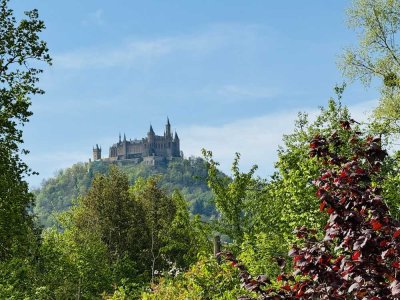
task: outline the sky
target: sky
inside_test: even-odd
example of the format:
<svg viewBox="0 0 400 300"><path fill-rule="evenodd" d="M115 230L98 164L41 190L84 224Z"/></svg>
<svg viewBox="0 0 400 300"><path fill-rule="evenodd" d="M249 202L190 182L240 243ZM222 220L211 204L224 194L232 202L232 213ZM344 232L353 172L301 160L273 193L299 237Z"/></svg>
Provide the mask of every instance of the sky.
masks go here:
<svg viewBox="0 0 400 300"><path fill-rule="evenodd" d="M90 0L80 1L26 0L11 1L10 5L17 15L36 7L47 28L41 36L48 44L53 61L52 67L45 66L39 85L47 93L32 98L33 117L24 128L24 147L31 151L25 159L31 168L41 174L27 179L33 188L39 186L43 179L53 176L57 170L68 167L77 162L88 161L92 154L92 147L98 143L103 149L103 155L108 155L108 149L118 138L119 133L125 133L128 139L145 137L151 123L157 135L162 134L168 116L181 141L181 149L186 157L200 155L201 147L211 150L224 171L228 173L235 152L241 152L241 169L246 172L254 163L259 166L258 175L265 178L272 174L278 146L282 144L282 135L291 133L298 111L307 112L312 116L334 95L333 87L345 80L336 64L344 48L356 45L358 36L347 28L345 11L351 1L334 0L272 1L260 0L144 1L120 0L116 1ZM377 104L377 87L366 88L357 83L348 84L343 100L355 117L361 119Z"/></svg>

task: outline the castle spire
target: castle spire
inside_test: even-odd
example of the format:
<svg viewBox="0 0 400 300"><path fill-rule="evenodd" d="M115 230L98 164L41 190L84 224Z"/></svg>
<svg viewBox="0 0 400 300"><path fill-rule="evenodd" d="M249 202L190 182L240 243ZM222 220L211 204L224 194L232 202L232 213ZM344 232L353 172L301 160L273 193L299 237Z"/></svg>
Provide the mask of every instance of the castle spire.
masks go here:
<svg viewBox="0 0 400 300"><path fill-rule="evenodd" d="M126 140L126 136L124 132L124 143Z"/></svg>
<svg viewBox="0 0 400 300"><path fill-rule="evenodd" d="M167 122L166 126L165 135L167 138L172 138L171 129L171 127L170 122L168 116L167 118Z"/></svg>
<svg viewBox="0 0 400 300"><path fill-rule="evenodd" d="M149 132L152 134L154 134L154 131L151 124L150 123L150 128Z"/></svg>
<svg viewBox="0 0 400 300"><path fill-rule="evenodd" d="M119 143L121 143L121 133L119 133Z"/></svg>

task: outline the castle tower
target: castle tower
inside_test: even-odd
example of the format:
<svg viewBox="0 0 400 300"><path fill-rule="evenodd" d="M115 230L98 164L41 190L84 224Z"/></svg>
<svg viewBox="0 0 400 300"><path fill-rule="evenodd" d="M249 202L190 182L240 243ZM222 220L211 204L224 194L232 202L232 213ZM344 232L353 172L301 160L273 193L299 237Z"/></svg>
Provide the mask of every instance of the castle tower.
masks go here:
<svg viewBox="0 0 400 300"><path fill-rule="evenodd" d="M149 131L147 135L148 135L149 143L151 142L149 141L153 142L155 137L155 133L152 127L152 125L150 125L150 127Z"/></svg>
<svg viewBox="0 0 400 300"><path fill-rule="evenodd" d="M165 133L165 137L169 139L172 138L171 129L171 127L170 122L168 117L167 116L167 121Z"/></svg>
<svg viewBox="0 0 400 300"><path fill-rule="evenodd" d="M151 124L150 127L148 134L147 132L147 136L148 141L147 150L147 155L151 156L154 152L155 134L154 130L153 129Z"/></svg>
<svg viewBox="0 0 400 300"><path fill-rule="evenodd" d="M94 161L99 160L101 160L101 148L99 148L98 144L95 145L97 146L93 148L93 159Z"/></svg>
<svg viewBox="0 0 400 300"><path fill-rule="evenodd" d="M123 154L124 159L128 158L127 148L127 144L126 135L124 132L124 136L122 144Z"/></svg>
<svg viewBox="0 0 400 300"><path fill-rule="evenodd" d="M175 130L174 142L173 140L174 144L174 155L175 157L179 157L181 156L180 151L180 140L176 131Z"/></svg>

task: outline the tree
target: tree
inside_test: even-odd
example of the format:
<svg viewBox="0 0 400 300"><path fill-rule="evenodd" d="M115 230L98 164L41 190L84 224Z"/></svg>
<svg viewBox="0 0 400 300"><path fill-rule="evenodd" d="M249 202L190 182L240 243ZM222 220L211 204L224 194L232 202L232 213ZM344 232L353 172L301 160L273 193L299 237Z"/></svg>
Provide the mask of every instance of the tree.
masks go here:
<svg viewBox="0 0 400 300"><path fill-rule="evenodd" d="M176 214L176 204L171 197L167 196L165 192L157 186L157 182L156 178L150 178L146 180L138 180L131 189L131 194L133 194L136 200L141 206L143 210L144 221L142 227L142 234L147 236L147 244L146 249L147 256L143 257L144 261L149 264L147 269L151 271L151 280L153 281L156 275L166 268L168 262L162 257L163 249L169 241L168 240L168 234L170 226Z"/></svg>
<svg viewBox="0 0 400 300"><path fill-rule="evenodd" d="M176 206L176 212L171 224L165 240L166 244L163 248L162 251L166 256L169 261L173 262L176 268L178 268L186 270L191 264L195 263L199 253L212 253L211 244L208 239L210 234L208 224L203 224L198 215L191 218L189 211L187 202L179 191L176 190L172 195L172 199Z"/></svg>
<svg viewBox="0 0 400 300"><path fill-rule="evenodd" d="M324 237L320 239L315 235L315 231L308 229L304 226L297 229L297 236L305 241L302 246L294 246L289 253L293 258L294 273L289 275L282 273L276 278L283 283L280 288L268 287L271 283L266 276L260 276L255 279L251 277L244 267L230 253L226 254L226 258L240 270L245 287L259 295L259 299L398 299L400 295L400 280L398 276L400 247L400 223L392 218L381 194L382 188L376 184L379 178L383 162L388 153L381 148L381 141L380 137L364 136L360 131L351 129L352 120L343 120L341 124L342 130L347 131L347 135L338 135L336 131L328 135L317 134L310 142L310 156L320 161L324 166L319 177L314 182L320 203L320 210L328 214L329 218L326 224ZM343 156L343 149L347 152L349 147L353 156Z"/></svg>
<svg viewBox="0 0 400 300"><path fill-rule="evenodd" d="M40 275L36 284L34 299L92 299L99 296L103 293L112 291L113 278L109 261L107 247L95 232L80 231L77 227L65 225L64 232L59 232L53 228L44 231L43 238L40 248L40 256L38 264L39 265Z"/></svg>
<svg viewBox="0 0 400 300"><path fill-rule="evenodd" d="M397 40L398 32L400 28L400 0L354 0L352 6L348 11L348 23L351 28L358 31L359 35L358 47L346 50L340 62L340 67L343 71L344 75L353 80L358 79L366 85L369 85L372 79L379 78L382 82L382 95L379 106L374 110L375 117L384 125L377 128L382 132L400 132L400 49Z"/></svg>
<svg viewBox="0 0 400 300"><path fill-rule="evenodd" d="M237 152L235 158L232 164L233 179L226 176L217 169L219 163L213 160L211 151L203 150L203 156L207 163L208 171L208 176L207 180L210 188L214 194L214 203L220 215L218 222L218 229L223 233L227 235L234 240L238 246L242 243L244 234L251 228L250 223L251 219L249 213L248 206L250 195L257 187L257 181L252 177L258 166L253 166L248 173L239 172L239 164L240 154Z"/></svg>
<svg viewBox="0 0 400 300"><path fill-rule="evenodd" d="M77 205L72 212L72 225L77 228L77 233L82 232L90 233L91 235L98 236L107 247L108 259L114 268L117 282L120 277L118 267L121 267L120 263L126 264L128 259L134 264L140 264L135 267L142 271L144 266L141 266L141 251L145 248L146 240L144 233L146 230L143 225L145 223L144 214L142 207L129 193L129 185L127 176L115 166L112 166L107 175L97 175L94 180L91 188L86 195L80 198ZM132 274L128 274L128 270L121 271L125 276L134 275L137 270L133 269ZM82 239L81 235L76 235L77 240Z"/></svg>
<svg viewBox="0 0 400 300"><path fill-rule="evenodd" d="M252 234L246 234L238 258L245 263L249 271L255 274L265 274L272 277L276 276L281 271L277 263L280 258L287 258L287 252L291 245L299 239L291 233L298 227L304 225L310 228L314 228L321 236L327 217L318 209L318 201L315 197L316 189L312 182L318 175L323 165L318 161L309 157L309 141L318 132L325 133L333 131L339 126L342 118L350 118L347 108L341 105L340 99L344 87L337 87L338 100L330 99L326 107L321 107L319 114L312 123L306 114L300 113L295 123L294 132L283 136L283 144L278 151L278 160L275 164L276 171L271 178L262 185L260 185L261 189L248 205L252 221ZM350 156L349 150L343 147L343 155ZM344 136L345 132L337 131L337 135Z"/></svg>
<svg viewBox="0 0 400 300"><path fill-rule="evenodd" d="M39 20L37 9L25 13L27 18L18 22L13 15L13 11L8 8L8 0L1 0L0 5L0 175L0 261L4 261L17 253L28 253L30 246L27 240L32 240L27 236L32 236L34 231L32 217L27 210L33 206L33 195L29 193L27 184L24 180L24 176L29 175L30 171L28 167L21 159L20 154L25 154L29 151L19 149L23 141L21 128L32 114L29 110L30 104L30 96L44 92L36 86L39 79L38 75L43 71L32 66L37 65L37 61L42 61L46 63L51 63L46 44L38 35L45 27L43 21Z"/></svg>

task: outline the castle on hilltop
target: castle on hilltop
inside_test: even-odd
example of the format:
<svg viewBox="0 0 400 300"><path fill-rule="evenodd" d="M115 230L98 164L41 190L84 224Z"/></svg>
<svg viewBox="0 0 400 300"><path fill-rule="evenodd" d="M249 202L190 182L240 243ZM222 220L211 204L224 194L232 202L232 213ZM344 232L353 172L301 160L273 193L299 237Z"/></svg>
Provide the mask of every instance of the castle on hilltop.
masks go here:
<svg viewBox="0 0 400 300"><path fill-rule="evenodd" d="M93 160L95 161L99 160L111 162L124 161L128 161L138 163L143 161L147 164L154 165L183 156L180 150L180 141L177 133L175 132L174 137L171 131L171 125L168 118L163 137L156 135L151 125L146 138L131 140L127 140L125 133L122 141L120 133L119 137L119 141L111 146L109 149L109 157L102 159L101 152L101 148L97 145L93 149Z"/></svg>

